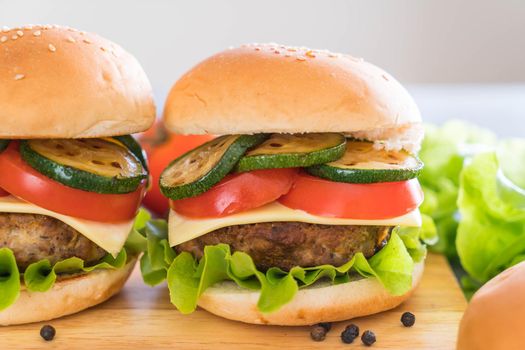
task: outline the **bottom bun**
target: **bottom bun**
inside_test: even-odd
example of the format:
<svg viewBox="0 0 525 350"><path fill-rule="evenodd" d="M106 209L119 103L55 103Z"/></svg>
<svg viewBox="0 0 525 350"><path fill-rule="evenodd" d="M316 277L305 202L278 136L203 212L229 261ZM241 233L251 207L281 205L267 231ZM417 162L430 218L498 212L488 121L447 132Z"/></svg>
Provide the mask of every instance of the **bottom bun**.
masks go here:
<svg viewBox="0 0 525 350"><path fill-rule="evenodd" d="M329 285L325 283L318 283L313 286L299 290L293 300L274 313L261 313L256 306L260 293L238 287L234 282L223 282L208 288L201 296L198 302L200 307L216 315L229 319L247 323L258 324L290 326L310 325L323 322L341 321L376 313L394 308L410 297L420 281L424 270L424 262L419 262L414 267L412 288L405 294L398 296L393 296L374 278L365 278L352 282L336 285Z"/></svg>
<svg viewBox="0 0 525 350"><path fill-rule="evenodd" d="M0 312L0 325L4 326L45 321L76 313L105 301L120 291L133 269L137 260L135 256L123 267L119 269L102 269L69 278L58 280L50 290L45 292L30 292L25 289L21 290L19 297L15 303L6 309Z"/></svg>

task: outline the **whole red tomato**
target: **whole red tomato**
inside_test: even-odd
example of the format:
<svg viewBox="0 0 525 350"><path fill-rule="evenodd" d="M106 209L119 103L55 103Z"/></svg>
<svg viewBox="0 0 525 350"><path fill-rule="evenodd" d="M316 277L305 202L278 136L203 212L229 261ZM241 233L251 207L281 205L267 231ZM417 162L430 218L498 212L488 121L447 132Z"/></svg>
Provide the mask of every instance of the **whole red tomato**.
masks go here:
<svg viewBox="0 0 525 350"><path fill-rule="evenodd" d="M144 206L159 216L164 216L167 214L169 207L168 199L161 194L159 186L159 176L171 161L190 150L214 138L212 135L177 135L166 130L161 122L157 122L151 129L139 135L138 140L143 148L146 152L148 157L150 173L152 177L152 182L150 190L147 193L143 202Z"/></svg>

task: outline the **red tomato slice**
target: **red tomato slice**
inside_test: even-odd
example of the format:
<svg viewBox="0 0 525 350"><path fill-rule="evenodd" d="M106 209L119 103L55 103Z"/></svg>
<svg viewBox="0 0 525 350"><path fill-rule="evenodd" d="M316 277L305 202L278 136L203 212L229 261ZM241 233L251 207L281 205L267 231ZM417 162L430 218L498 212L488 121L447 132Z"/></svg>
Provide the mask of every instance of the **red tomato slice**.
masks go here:
<svg viewBox="0 0 525 350"><path fill-rule="evenodd" d="M299 209L318 216L357 219L385 219L403 215L417 208L423 200L423 193L417 179L399 182L392 182L365 184L355 184L334 182L300 173L297 178L292 188L287 194L280 198L279 202L288 207L295 209Z"/></svg>
<svg viewBox="0 0 525 350"><path fill-rule="evenodd" d="M298 169L265 169L236 174L232 174L227 176L216 185L206 192L198 196L179 200L170 200L171 208L180 214L191 217L219 217L259 207L276 200L281 196L289 191L298 173Z"/></svg>
<svg viewBox="0 0 525 350"><path fill-rule="evenodd" d="M0 189L0 197L4 197L9 195L9 193L1 188Z"/></svg>
<svg viewBox="0 0 525 350"><path fill-rule="evenodd" d="M62 214L100 222L115 222L131 220L136 215L145 191L145 180L136 191L125 194L102 194L80 190L63 185L39 173L22 160L19 151L19 142L11 141L7 149L0 154L0 186L13 195L46 209Z"/></svg>

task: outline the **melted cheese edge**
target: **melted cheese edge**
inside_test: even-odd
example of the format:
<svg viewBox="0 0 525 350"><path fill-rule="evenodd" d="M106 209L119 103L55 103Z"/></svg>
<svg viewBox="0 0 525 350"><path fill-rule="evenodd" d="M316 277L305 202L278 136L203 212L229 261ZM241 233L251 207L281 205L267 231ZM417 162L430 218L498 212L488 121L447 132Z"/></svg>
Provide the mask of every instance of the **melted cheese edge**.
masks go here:
<svg viewBox="0 0 525 350"><path fill-rule="evenodd" d="M38 214L52 217L72 227L84 236L106 251L114 256L118 254L123 247L133 226L134 220L124 222L112 223L106 223L82 219L60 214L21 200L13 196L7 196L5 197L0 197L0 212L14 213Z"/></svg>
<svg viewBox="0 0 525 350"><path fill-rule="evenodd" d="M201 236L220 228L237 225L270 222L301 222L326 225L359 225L382 226L421 226L422 219L419 210L417 209L399 217L377 220L363 220L322 217L313 215L301 210L291 209L277 202L273 202L262 207L258 208L252 210L218 218L194 219L177 214L174 210L170 210L169 219L169 238L170 246L174 246Z"/></svg>

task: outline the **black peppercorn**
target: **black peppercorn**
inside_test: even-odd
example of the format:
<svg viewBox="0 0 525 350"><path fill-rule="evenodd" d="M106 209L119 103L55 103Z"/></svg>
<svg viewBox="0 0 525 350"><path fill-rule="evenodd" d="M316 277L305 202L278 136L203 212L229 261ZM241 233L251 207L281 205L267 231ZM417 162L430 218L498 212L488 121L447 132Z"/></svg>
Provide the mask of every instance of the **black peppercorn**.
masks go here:
<svg viewBox="0 0 525 350"><path fill-rule="evenodd" d="M362 335L361 339L364 345L369 346L370 346L376 342L376 338L375 334L371 331L370 330L366 330Z"/></svg>
<svg viewBox="0 0 525 350"><path fill-rule="evenodd" d="M54 337L56 333L56 331L54 327L50 325L45 325L41 328L40 333L40 335L44 340L49 341L53 340Z"/></svg>
<svg viewBox="0 0 525 350"><path fill-rule="evenodd" d="M320 326L324 328L326 332L329 332L331 330L332 324L331 322L320 322L322 323L318 323L317 326Z"/></svg>
<svg viewBox="0 0 525 350"><path fill-rule="evenodd" d="M311 339L315 341L322 341L325 339L326 335L327 332L325 328L319 325L315 325L317 326L313 326L310 333Z"/></svg>
<svg viewBox="0 0 525 350"><path fill-rule="evenodd" d="M341 334L341 339L343 343L349 344L353 342L359 335L359 327L354 324L349 324Z"/></svg>
<svg viewBox="0 0 525 350"><path fill-rule="evenodd" d="M404 312L401 317L401 320L402 324L406 327L412 327L415 323L415 315L410 312Z"/></svg>

